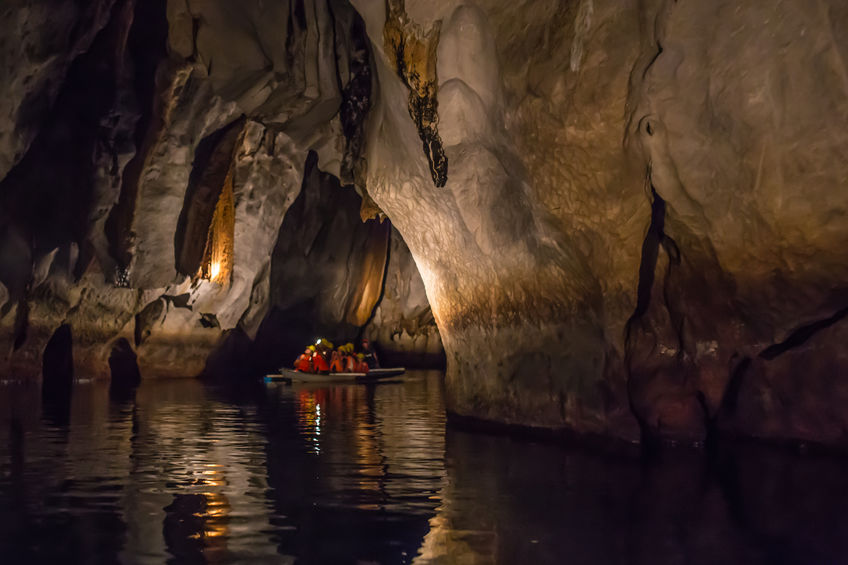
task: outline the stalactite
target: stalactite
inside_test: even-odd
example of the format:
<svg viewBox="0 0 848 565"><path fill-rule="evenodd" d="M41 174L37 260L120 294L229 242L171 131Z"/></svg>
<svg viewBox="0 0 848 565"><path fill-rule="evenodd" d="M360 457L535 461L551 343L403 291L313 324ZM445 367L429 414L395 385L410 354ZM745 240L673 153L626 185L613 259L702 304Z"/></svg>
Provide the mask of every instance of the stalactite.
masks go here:
<svg viewBox="0 0 848 565"><path fill-rule="evenodd" d="M437 98L438 84L436 61L436 54L439 41L440 21L427 30L411 21L406 13L403 0L387 0L387 17L383 31L384 48L392 60L396 72L410 90L408 105L408 111L415 124L422 142L424 152L428 159L431 175L435 186L442 187L447 183L448 162L438 130L438 102Z"/></svg>

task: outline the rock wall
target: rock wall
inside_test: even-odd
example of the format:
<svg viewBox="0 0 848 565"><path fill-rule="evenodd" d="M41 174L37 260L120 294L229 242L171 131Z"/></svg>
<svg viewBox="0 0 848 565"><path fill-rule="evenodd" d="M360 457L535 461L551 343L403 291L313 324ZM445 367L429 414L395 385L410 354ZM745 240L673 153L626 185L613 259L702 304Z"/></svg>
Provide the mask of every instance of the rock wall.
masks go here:
<svg viewBox="0 0 848 565"><path fill-rule="evenodd" d="M431 367L444 367L444 350L423 283L413 257L397 230L392 227L382 297L365 329L365 336L375 345L382 366Z"/></svg>
<svg viewBox="0 0 848 565"><path fill-rule="evenodd" d="M263 372L290 365L306 344L314 343L318 337L328 339L337 345L355 340L380 298L388 247L389 225L375 220L362 222L359 215L362 199L349 187L342 187L336 177L318 170L314 153L308 161L301 192L282 224L272 256L270 271L270 312L262 323L255 341L251 357L263 360Z"/></svg>
<svg viewBox="0 0 848 565"><path fill-rule="evenodd" d="M302 189L282 223L273 252L270 266L268 311L252 341L241 335L234 335L215 357L214 365L228 367L249 365L252 372L264 374L290 364L306 345L320 337L328 339L337 345L366 336L373 340L384 365L397 363L430 367L438 366L444 355L418 270L405 244L387 220L360 220L363 199L351 188L342 186L336 177L319 170L317 156L313 153L307 160Z"/></svg>
<svg viewBox="0 0 848 565"><path fill-rule="evenodd" d="M4 86L5 95L0 103L0 178L4 177L21 160L37 134L56 98L72 62L89 49L96 35L108 22L114 0L104 0L82 3L70 1L52 2L25 2L16 0L5 4L0 10L0 27L3 31L0 47L0 80Z"/></svg>
<svg viewBox="0 0 848 565"><path fill-rule="evenodd" d="M848 386L843 382L846 287L845 171L847 10L836 0L789 0L770 7L733 0L700 3L665 0L374 1L310 0L274 3L117 0L12 2L0 10L0 225L0 372L37 376L47 342L71 334L74 365L92 374L109 374L108 358L118 338L131 343L143 374L193 374L209 366L209 351L244 353L291 316L317 324L301 330L357 334L382 292L385 299L365 333L400 351L436 351L437 344L412 267L414 261L446 354L448 410L471 418L620 438L699 442L719 433L846 445ZM388 224L350 222L357 205L362 218L389 218L411 254L388 242ZM346 213L338 225L319 221L332 213L328 193ZM305 194L287 228L283 219L305 186L322 188ZM323 272L314 288L292 272Z"/></svg>
<svg viewBox="0 0 848 565"><path fill-rule="evenodd" d="M466 5L444 2L426 9L422 3L407 2L404 17L427 29L441 20L437 58L439 133L448 162L446 186L435 187L415 122L409 117L407 88L395 65L397 54L382 49L385 13L370 3L355 3L365 18L375 50L382 97L370 120L368 191L404 237L419 267L447 355L447 398L449 410L462 415L523 425L562 427L638 440L640 430L629 408L621 342L626 322L631 312L639 265L638 249L650 208L641 189L644 181L622 147L628 78L636 54L623 38L637 39L638 21L614 5L606 7L606 22L593 37L598 53L590 82L577 80L587 68L570 69L570 55L576 9L562 9L560 2Z"/></svg>
<svg viewBox="0 0 848 565"><path fill-rule="evenodd" d="M611 436L634 442L641 437L696 442L721 432L846 446L844 366L840 345L845 307L844 214L846 85L844 28L848 14L838 1L788 2L768 7L730 0L708 3L583 0L387 2L356 1L374 47L380 96L369 125L367 190L403 236L419 266L447 354L447 401L451 412L480 419ZM434 83L427 104L447 163L446 182L433 175L433 150L413 109L422 87L410 81L410 71Z"/></svg>
<svg viewBox="0 0 848 565"><path fill-rule="evenodd" d="M0 65L5 91L0 107L0 277L3 302L0 313L1 373L18 378L39 377L45 346L58 328L69 328L77 375L109 376L108 360L116 342L132 344L142 375L195 375L204 370L209 355L230 331L254 338L271 305L271 258L284 216L300 192L308 153L316 154L323 170L352 183L361 174L362 124L370 104L371 82L370 52L360 18L347 3L332 1L249 3L116 0L112 2L15 2L0 9ZM216 264L215 246L226 246L226 262Z"/></svg>
<svg viewBox="0 0 848 565"><path fill-rule="evenodd" d="M846 304L844 246L848 233L840 219L845 206L845 123L848 87L844 62L847 46L842 31L848 12L839 2L789 2L771 10L726 0L713 7L657 3L641 41L655 52L649 60L645 54L632 83L628 140L649 164L655 202L665 203L664 224L655 227L659 242L652 293L654 297L632 330L631 389L634 409L645 425L664 433L696 438L712 428L747 435L845 445L847 421L843 413L848 391L841 378L846 366L840 344ZM663 353L648 359L649 346Z"/></svg>

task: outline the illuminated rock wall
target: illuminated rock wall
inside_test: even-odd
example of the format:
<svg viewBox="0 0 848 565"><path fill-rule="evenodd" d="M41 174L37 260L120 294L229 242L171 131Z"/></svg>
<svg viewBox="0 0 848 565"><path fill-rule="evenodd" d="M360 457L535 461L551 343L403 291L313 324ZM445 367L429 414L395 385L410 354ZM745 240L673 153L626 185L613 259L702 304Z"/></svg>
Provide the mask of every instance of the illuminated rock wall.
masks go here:
<svg viewBox="0 0 848 565"><path fill-rule="evenodd" d="M408 88L395 72L394 54L380 50L376 63L382 94L370 122L368 191L405 239L420 270L447 355L447 407L457 414L516 424L563 428L638 440L639 428L629 409L622 341L625 323L632 312L639 267L638 249L651 208L642 190L643 178L622 147L629 73L637 55L625 39L637 42L638 21L611 5L595 38L599 68L592 71L593 81L581 81L569 65L576 9L561 9L561 3L492 3L482 7L406 2L406 16L425 29L441 19L437 59L439 132L449 164L445 187L435 186L416 126L408 111ZM384 13L369 2L355 3L365 17L373 45L383 40Z"/></svg>
<svg viewBox="0 0 848 565"><path fill-rule="evenodd" d="M378 348L379 358L383 366L430 367L440 367L444 365L444 352L423 282L410 252L397 230L392 228L382 299L373 314L373 318L366 328L365 334Z"/></svg>
<svg viewBox="0 0 848 565"><path fill-rule="evenodd" d="M343 1L249 3L115 0L78 8L77 2L21 2L0 12L0 36L25 39L0 42L0 72L8 91L0 104L0 278L2 291L0 373L17 378L38 378L46 343L62 324L70 325L77 376L109 376L108 357L117 338L132 343L143 376L196 376L225 336L234 332L252 340L272 306L271 259L284 216L301 191L308 153L314 152L321 170L354 185L363 175L363 122L369 109L372 80L367 37L354 10ZM386 253L361 272L340 271L352 299L338 312L328 310L327 325L362 326L379 298Z"/></svg>
<svg viewBox="0 0 848 565"><path fill-rule="evenodd" d="M845 445L847 389L844 385L845 247L845 174L846 11L838 1L790 2L768 7L730 0L708 3L582 0L391 2L353 1L367 22L381 93L370 123L367 190L403 236L419 266L447 354L448 409L461 416L637 440L644 433L653 438L698 442L717 431ZM408 109L416 87L405 75L418 64L437 80L433 103L447 164L447 181L433 180L431 155L421 144L421 128ZM413 62L400 46L434 39L424 31L438 29L434 71L423 48Z"/></svg>
<svg viewBox="0 0 848 565"><path fill-rule="evenodd" d="M362 221L359 216L361 198L350 188L341 186L336 177L318 170L314 154L308 161L301 192L282 224L272 256L270 282L272 310L260 329L257 342L261 347L263 357L274 358L274 352L284 352L276 360L276 366L287 365L309 344L319 337L329 339L338 345L355 339L381 297L389 240L390 224L376 220Z"/></svg>
<svg viewBox="0 0 848 565"><path fill-rule="evenodd" d="M116 337L133 342L143 373L196 374L225 334L250 343L269 319L309 294L321 304L302 314L352 335L366 319L381 279L389 300L377 310L365 334L421 348L415 335L427 316L410 264L416 265L447 356L447 404L452 413L486 420L615 437L702 441L715 431L845 445L847 388L843 382L846 302L845 223L846 10L835 0L792 0L771 6L727 0L705 3L646 0L390 1L203 2L122 0L80 3L18 2L0 15L0 46L0 77L6 91L0 105L0 329L3 373L37 376L46 343L63 324L70 325L77 368L100 375ZM340 179L366 218L387 216L411 253L396 278L391 261L380 278L380 245L344 257L366 258L349 278L327 277L329 287L289 296L273 266L283 218L302 190L306 173ZM232 182L232 263L222 284L211 280L213 260L203 261L217 204ZM294 255L276 258L279 265L298 263Z"/></svg>

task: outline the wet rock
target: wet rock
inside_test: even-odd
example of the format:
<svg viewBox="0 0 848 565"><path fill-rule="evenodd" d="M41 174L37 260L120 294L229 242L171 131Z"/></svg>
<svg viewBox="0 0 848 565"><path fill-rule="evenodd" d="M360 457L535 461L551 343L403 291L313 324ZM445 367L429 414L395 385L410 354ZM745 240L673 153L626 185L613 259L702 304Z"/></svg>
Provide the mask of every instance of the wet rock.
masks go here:
<svg viewBox="0 0 848 565"><path fill-rule="evenodd" d="M646 53L636 67L628 138L651 164L650 179L657 195L668 205L665 227L667 266L658 265L653 302L657 317L645 328L673 351L663 372L677 377L662 384L646 384L690 404L701 402L703 418L727 420L728 428L759 437L818 438L832 445L843 444L840 418L819 418L826 405L836 405L843 394L830 375L842 355L826 343L840 331L829 329L783 359L768 360L760 356L770 345L783 342L797 329L829 317L846 306L840 294L844 269L837 266L837 247L846 234L833 224L833 213L843 205L829 195L844 176L836 160L822 157L842 151L834 132L840 128L832 118L841 102L834 93L844 88L841 67L845 46L835 28L848 14L833 3L820 3L813 12L792 3L769 15L768 31L756 24L764 15L755 8L731 2L708 8L659 2L644 16L657 23L643 39ZM791 386L799 357L807 360L803 388ZM697 33L694 22L715 24L709 34ZM647 383L655 379L638 368L631 377ZM720 408L734 405L738 399L745 405L730 416ZM819 44L828 46L825 59L813 55ZM648 342L641 342L639 357L649 357ZM780 87L783 79L793 82L790 91ZM784 402L774 402L778 390ZM805 101L816 100L815 109Z"/></svg>
<svg viewBox="0 0 848 565"><path fill-rule="evenodd" d="M397 231L392 228L382 297L365 331L366 335L377 350L382 366L410 366L439 367L444 365L444 352L423 282L411 254Z"/></svg>
<svg viewBox="0 0 848 565"><path fill-rule="evenodd" d="M773 8L727 0L712 3L525 0L352 2L246 2L116 2L32 4L0 9L0 47L0 74L8 88L0 112L0 280L6 292L0 312L4 372L37 376L46 344L59 326L73 327L74 365L103 376L114 339L137 340L141 372L193 373L224 339L232 351L253 351L284 327L293 342L317 331L353 338L369 318L382 290L389 228L355 222L354 206L363 218L389 218L415 260L389 265L385 300L366 332L400 351L430 351L437 347L422 297L426 296L447 357L448 409L467 417L623 438L700 442L718 431L846 446L839 382L845 298L844 97L847 11L836 2L785 2ZM161 298L163 311L138 327L135 316ZM420 273L424 294L412 275L412 262Z"/></svg>
<svg viewBox="0 0 848 565"><path fill-rule="evenodd" d="M635 58L627 39L638 29L619 8L597 9L592 47L605 55L592 61L591 80L581 80L569 67L575 12L556 3L485 3L475 7L446 2L425 10L423 3L405 2L411 24L427 29L441 19L436 61L440 120L450 171L443 191L433 189L427 163L419 155L418 132L404 115L408 88L394 73L393 52L375 48L381 93L369 144L369 193L392 220L418 264L447 355L447 394L449 410L467 416L546 427L563 427L637 440L640 431L629 410L620 337L633 305L638 258L626 252L627 241L638 251L647 210L638 177L630 177L630 163L620 141L625 122L621 111L628 93L627 76ZM373 44L379 47L386 15L354 1L365 16Z"/></svg>
<svg viewBox="0 0 848 565"><path fill-rule="evenodd" d="M403 0L393 0L386 3L387 11L383 34L384 48L395 71L409 89L408 111L416 127L422 143L424 153L428 160L433 183L437 187L443 187L447 180L448 162L438 130L439 115L437 93L439 84L437 75L436 50L439 43L440 21L426 29L412 22L405 10Z"/></svg>
<svg viewBox="0 0 848 565"><path fill-rule="evenodd" d="M111 374L110 389L110 397L117 399L131 399L134 389L141 384L141 374L137 362L137 356L129 342L124 338L119 338L113 346L109 358L109 365Z"/></svg>
<svg viewBox="0 0 848 565"><path fill-rule="evenodd" d="M832 445L844 443L840 416L814 419L812 406L839 406L840 391L829 375L839 363L834 329L826 330L807 346L823 361L809 363L803 390L791 386L792 357L811 359L802 347L781 362L760 360L759 353L805 325L844 309L845 272L838 257L847 233L841 226L842 130L845 42L838 30L848 14L833 2L820 2L814 11L789 2L775 12L729 0L707 6L660 0L636 5L586 0L565 5L551 1L504 3L404 2L402 19L391 5L385 12L357 0L374 46L380 94L369 144L368 192L401 233L419 266L448 357L447 394L450 411L471 417L622 437L699 442L714 431L728 393L758 407L728 418L727 425L748 435L818 438ZM398 77L398 30L439 30L435 60L441 137L451 166L444 192L431 187L428 163L419 156L418 132L405 117L409 86ZM729 390L734 370L745 357L754 360L739 390ZM767 401L773 388L783 391L781 403Z"/></svg>
<svg viewBox="0 0 848 565"><path fill-rule="evenodd" d="M89 48L95 36L108 21L114 0L99 0L83 3L69 1L55 2L10 2L0 9L0 73L0 81L4 86L4 95L0 101L0 178L4 177L24 155L50 112L71 63Z"/></svg>
<svg viewBox="0 0 848 565"><path fill-rule="evenodd" d="M757 356L746 360L739 360L726 389L717 417L719 430L732 435L757 437L779 442L820 443L845 446L846 418L841 408L848 397L848 388L841 377L848 362L844 350L832 348L834 344L843 342L846 337L844 310L831 317L801 327L780 343L765 349Z"/></svg>
<svg viewBox="0 0 848 565"><path fill-rule="evenodd" d="M289 365L305 344L325 336L337 345L354 340L369 319L381 296L389 243L390 224L372 220L362 223L359 214L361 199L351 188L340 186L337 178L317 169L316 155L312 154L307 162L302 190L283 221L272 257L270 275L271 309L263 321L256 338L256 347L270 363L270 367Z"/></svg>
<svg viewBox="0 0 848 565"><path fill-rule="evenodd" d="M190 376L199 373L224 334L238 329L253 338L268 310L271 254L284 216L300 190L307 153L314 148L326 169L339 173L343 160L348 175L362 175L363 122L370 103L369 45L354 9L328 2L311 3L306 10L287 2L266 10L258 1L233 10L227 3L119 2L91 4L87 9L56 4L55 22L40 6L4 10L2 24L22 23L25 41L0 43L0 57L9 63L11 116L18 106L39 105L40 123L17 121L4 130L0 164L10 163L0 174L0 229L5 234L0 252L0 279L8 293L0 320L3 342L9 345L1 370L37 378L43 349L56 327L70 323L74 332L74 364L91 376L109 376L110 345L116 337L135 342L142 373ZM211 280L207 253L219 230L210 229L224 191L230 200L226 239L230 249L220 282ZM45 73L28 87L19 79L37 64ZM18 48L27 50L27 57L14 59Z"/></svg>
<svg viewBox="0 0 848 565"><path fill-rule="evenodd" d="M65 323L57 329L48 342L44 350L42 374L43 374L42 389L42 396L45 402L62 404L68 402L71 395L74 376L74 370L71 327Z"/></svg>

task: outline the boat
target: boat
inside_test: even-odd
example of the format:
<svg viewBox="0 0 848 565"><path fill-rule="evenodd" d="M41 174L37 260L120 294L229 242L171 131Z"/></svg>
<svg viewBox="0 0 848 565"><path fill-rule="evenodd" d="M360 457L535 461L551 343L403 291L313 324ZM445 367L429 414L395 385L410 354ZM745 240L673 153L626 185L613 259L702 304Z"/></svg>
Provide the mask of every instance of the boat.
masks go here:
<svg viewBox="0 0 848 565"><path fill-rule="evenodd" d="M331 383L348 383L352 382L363 383L378 381L387 378L401 375L406 372L404 367L395 367L391 368L378 368L372 369L367 373L335 373L323 374L303 372L292 369L285 368L281 368L279 374L274 374L266 375L265 382L271 382L280 381L284 382Z"/></svg>

